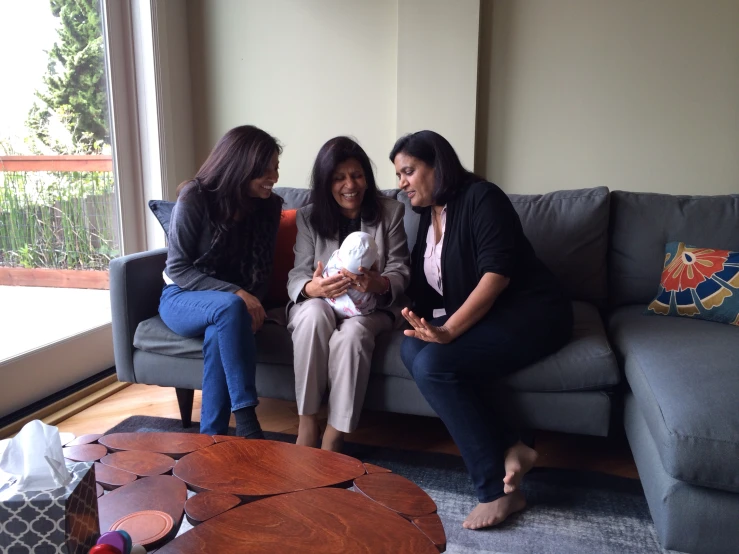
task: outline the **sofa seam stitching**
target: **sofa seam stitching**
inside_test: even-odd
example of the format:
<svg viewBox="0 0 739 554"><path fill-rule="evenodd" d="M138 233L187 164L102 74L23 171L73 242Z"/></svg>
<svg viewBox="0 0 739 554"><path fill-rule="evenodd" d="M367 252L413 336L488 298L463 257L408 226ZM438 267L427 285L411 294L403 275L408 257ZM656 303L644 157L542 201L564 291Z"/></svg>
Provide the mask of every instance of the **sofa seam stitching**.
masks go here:
<svg viewBox="0 0 739 554"><path fill-rule="evenodd" d="M528 203L536 203L541 202L545 200L549 202L556 201L561 202L571 200L576 200L586 198L601 198L609 196L610 193L596 193L594 194L587 194L578 196L574 196L562 198L551 198L543 199L545 198L529 199L528 200L524 199L519 200L517 199L510 199L511 203L515 204Z"/></svg>

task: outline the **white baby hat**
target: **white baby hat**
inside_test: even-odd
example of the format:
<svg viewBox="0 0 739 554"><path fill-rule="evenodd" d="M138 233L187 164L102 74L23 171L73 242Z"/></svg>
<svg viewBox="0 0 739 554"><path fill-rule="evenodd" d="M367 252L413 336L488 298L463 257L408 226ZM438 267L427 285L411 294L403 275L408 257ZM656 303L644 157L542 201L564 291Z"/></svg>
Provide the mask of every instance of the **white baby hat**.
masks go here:
<svg viewBox="0 0 739 554"><path fill-rule="evenodd" d="M373 237L367 233L359 231L349 234L343 242L339 251L339 256L342 267L353 274L361 274L359 266L369 270L377 260L378 255L377 246Z"/></svg>

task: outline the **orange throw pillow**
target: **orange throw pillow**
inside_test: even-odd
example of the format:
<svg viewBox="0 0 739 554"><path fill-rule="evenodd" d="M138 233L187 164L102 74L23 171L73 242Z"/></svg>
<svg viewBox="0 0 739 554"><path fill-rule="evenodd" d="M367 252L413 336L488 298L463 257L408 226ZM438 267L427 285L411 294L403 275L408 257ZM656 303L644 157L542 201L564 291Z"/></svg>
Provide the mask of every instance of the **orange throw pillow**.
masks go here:
<svg viewBox="0 0 739 554"><path fill-rule="evenodd" d="M281 218L276 240L272 277L268 296L269 304L276 305L285 305L289 300L287 290L288 272L294 268L294 247L297 235L296 216L297 209L283 211Z"/></svg>

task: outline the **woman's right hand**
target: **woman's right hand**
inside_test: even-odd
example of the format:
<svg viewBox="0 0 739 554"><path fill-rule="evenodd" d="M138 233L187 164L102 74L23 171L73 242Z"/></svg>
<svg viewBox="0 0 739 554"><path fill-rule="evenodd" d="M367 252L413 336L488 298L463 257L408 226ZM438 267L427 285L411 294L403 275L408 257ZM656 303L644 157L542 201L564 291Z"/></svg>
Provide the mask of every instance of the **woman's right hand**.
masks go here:
<svg viewBox="0 0 739 554"><path fill-rule="evenodd" d="M245 303L252 320L252 330L255 334L262 326L266 317L266 313L260 301L256 297L241 289L234 293L241 298Z"/></svg>
<svg viewBox="0 0 739 554"><path fill-rule="evenodd" d="M304 288L306 295L312 298L335 298L344 294L353 283L340 273L331 277L323 278L323 263L319 261L313 275L313 279L306 284Z"/></svg>

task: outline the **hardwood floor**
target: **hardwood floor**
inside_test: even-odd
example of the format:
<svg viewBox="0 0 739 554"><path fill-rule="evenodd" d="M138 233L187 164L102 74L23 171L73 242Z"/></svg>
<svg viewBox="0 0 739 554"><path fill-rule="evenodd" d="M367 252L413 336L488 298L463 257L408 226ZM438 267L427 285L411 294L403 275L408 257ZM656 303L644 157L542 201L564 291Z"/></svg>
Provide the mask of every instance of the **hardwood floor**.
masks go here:
<svg viewBox="0 0 739 554"><path fill-rule="evenodd" d="M540 455L537 466L596 471L631 478L639 477L627 443L624 438L602 438L538 431L535 436L536 448ZM131 385L57 425L60 431L71 432L78 436L87 433L102 433L132 415L145 415L180 419L174 389L143 385ZM441 421L436 418L368 411L363 414L360 426L348 439L353 442L411 450L460 454ZM295 402L270 399L262 399L257 411L263 430L297 435L298 420ZM199 420L200 392L196 390L193 412L193 421ZM325 426L325 412L321 420Z"/></svg>

